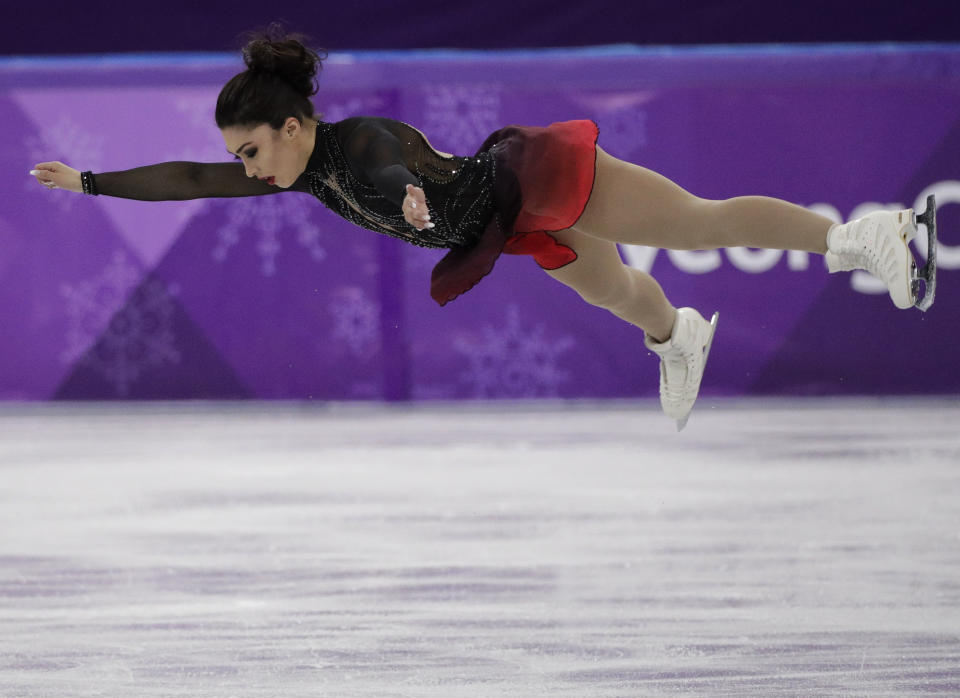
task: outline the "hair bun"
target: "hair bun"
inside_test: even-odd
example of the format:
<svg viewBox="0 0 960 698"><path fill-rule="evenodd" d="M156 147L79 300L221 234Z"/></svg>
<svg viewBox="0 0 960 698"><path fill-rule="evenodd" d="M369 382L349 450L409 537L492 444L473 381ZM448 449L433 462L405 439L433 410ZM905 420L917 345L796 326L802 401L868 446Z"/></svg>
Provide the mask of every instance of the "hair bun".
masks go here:
<svg viewBox="0 0 960 698"><path fill-rule="evenodd" d="M316 77L322 66L321 62L326 55L322 57L303 43L309 38L301 34L287 33L279 22L273 22L266 29L248 33L248 40L242 51L243 59L249 70L274 75L288 83L297 92L308 99L318 91Z"/></svg>

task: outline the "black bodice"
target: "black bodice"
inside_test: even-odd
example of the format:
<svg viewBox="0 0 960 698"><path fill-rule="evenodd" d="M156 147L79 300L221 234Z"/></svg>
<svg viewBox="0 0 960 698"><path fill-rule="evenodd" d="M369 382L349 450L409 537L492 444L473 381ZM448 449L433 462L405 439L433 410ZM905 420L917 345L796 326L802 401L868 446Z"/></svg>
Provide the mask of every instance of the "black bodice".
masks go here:
<svg viewBox="0 0 960 698"><path fill-rule="evenodd" d="M337 214L362 227L399 238L416 245L439 248L468 245L478 238L493 214L493 194L494 160L486 151L475 157L448 156L433 149L422 133L405 123L389 119L354 117L337 123L319 122L314 151L302 177L312 194ZM405 221L401 208L407 182L423 188L434 229L418 230ZM385 140L384 132L396 139L388 145L376 142ZM399 159L403 168L393 167Z"/></svg>

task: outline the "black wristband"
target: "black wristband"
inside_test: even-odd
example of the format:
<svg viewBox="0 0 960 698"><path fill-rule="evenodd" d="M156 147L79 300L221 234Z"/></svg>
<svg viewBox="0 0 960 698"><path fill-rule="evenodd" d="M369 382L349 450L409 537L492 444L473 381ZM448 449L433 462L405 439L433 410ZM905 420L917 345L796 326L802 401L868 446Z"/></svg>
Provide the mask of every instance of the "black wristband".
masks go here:
<svg viewBox="0 0 960 698"><path fill-rule="evenodd" d="M98 195L95 180L92 171L81 172L81 179L83 191L84 194L93 195Z"/></svg>

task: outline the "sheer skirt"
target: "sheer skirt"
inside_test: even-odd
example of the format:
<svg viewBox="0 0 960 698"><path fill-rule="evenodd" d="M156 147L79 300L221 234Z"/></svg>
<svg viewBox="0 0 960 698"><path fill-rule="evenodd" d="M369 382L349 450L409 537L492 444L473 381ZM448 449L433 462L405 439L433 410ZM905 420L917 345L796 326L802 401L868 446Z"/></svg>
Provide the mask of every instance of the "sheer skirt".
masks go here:
<svg viewBox="0 0 960 698"><path fill-rule="evenodd" d="M511 125L491 133L476 153L490 153L494 160L494 212L475 244L453 248L434 268L431 280L431 295L441 306L470 289L491 271L500 254L529 254L544 269L557 269L575 260L577 253L548 234L573 226L585 209L593 187L596 163L596 146L599 130L595 121L586 119L552 123L549 127Z"/></svg>

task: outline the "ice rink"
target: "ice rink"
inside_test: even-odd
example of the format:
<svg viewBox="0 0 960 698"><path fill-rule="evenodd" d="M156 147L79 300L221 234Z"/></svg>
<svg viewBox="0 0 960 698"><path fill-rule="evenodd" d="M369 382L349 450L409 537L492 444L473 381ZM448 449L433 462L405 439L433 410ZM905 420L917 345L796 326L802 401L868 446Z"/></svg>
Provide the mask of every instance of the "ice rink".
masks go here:
<svg viewBox="0 0 960 698"><path fill-rule="evenodd" d="M181 403L92 405L63 404L6 405L0 417L0 696L361 696L394 697L750 695L884 696L960 694L960 400L699 401L686 430L678 435L655 403L538 403L417 406Z"/></svg>

